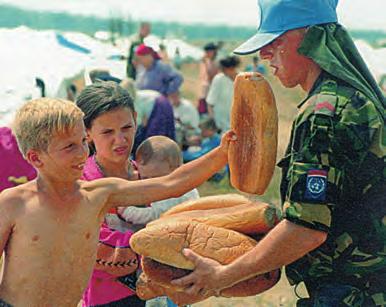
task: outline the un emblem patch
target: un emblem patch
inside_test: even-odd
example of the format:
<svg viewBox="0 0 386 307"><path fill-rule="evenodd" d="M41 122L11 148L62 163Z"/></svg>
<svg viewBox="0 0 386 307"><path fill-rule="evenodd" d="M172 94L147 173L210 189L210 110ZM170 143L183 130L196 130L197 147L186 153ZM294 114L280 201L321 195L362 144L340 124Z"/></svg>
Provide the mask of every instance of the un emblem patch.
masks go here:
<svg viewBox="0 0 386 307"><path fill-rule="evenodd" d="M328 172L324 170L320 170L312 169L307 172L306 188L305 195L305 199L311 201L317 201L324 202L326 197L327 180L327 176Z"/></svg>

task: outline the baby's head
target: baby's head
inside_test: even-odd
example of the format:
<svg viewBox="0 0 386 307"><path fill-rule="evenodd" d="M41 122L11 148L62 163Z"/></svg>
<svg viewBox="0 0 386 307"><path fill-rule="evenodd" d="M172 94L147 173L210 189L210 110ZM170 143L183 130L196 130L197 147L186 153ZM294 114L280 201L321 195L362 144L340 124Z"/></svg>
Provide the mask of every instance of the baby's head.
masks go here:
<svg viewBox="0 0 386 307"><path fill-rule="evenodd" d="M164 136L154 136L147 139L141 143L136 152L136 158L141 176L144 179L164 176L170 173L183 164L181 151L176 142Z"/></svg>
<svg viewBox="0 0 386 307"><path fill-rule="evenodd" d="M129 92L114 82L109 81L107 82L98 82L88 86L83 90L77 98L76 103L84 113L84 122L90 143L94 145L98 156L111 161L127 160L132 150L136 128L136 114L132 97Z"/></svg>
<svg viewBox="0 0 386 307"><path fill-rule="evenodd" d="M63 171L70 170L83 167L83 163L88 154L87 145L85 141L85 130L83 122L83 113L73 102L61 99L45 98L39 98L28 102L19 109L16 114L13 126L13 130L17 140L19 148L25 158L34 166L39 169L45 166L64 168Z"/></svg>

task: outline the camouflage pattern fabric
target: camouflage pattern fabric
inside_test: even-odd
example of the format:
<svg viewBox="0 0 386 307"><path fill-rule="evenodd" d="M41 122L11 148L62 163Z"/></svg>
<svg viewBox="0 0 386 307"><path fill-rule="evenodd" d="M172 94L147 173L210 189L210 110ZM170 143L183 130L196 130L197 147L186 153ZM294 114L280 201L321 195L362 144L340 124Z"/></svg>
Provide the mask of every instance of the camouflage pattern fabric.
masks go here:
<svg viewBox="0 0 386 307"><path fill-rule="evenodd" d="M4 301L0 298L0 307L11 307L13 306L9 304Z"/></svg>
<svg viewBox="0 0 386 307"><path fill-rule="evenodd" d="M328 74L324 71L315 84L308 97L300 106L299 114L293 124L290 143L285 156L279 163L283 170L283 177L281 185L284 218L296 224L328 233L327 241L318 248L285 268L290 284L297 284L304 281L313 301L322 288L336 282L351 287L338 306L381 306L386 304L386 263L385 252L386 230L386 187L385 183L386 139L385 124L382 116L373 102L356 89ZM317 303L316 299L311 306L330 306Z"/></svg>
<svg viewBox="0 0 386 307"><path fill-rule="evenodd" d="M316 25L309 27L300 47L297 51L303 55L310 58L321 67L323 71L327 72L332 76L345 82L353 88L359 91L374 103L380 113L385 119L385 110L386 102L381 90L378 86L376 81L370 72L366 64L362 58L350 36L343 26L337 23L328 23L326 24Z"/></svg>

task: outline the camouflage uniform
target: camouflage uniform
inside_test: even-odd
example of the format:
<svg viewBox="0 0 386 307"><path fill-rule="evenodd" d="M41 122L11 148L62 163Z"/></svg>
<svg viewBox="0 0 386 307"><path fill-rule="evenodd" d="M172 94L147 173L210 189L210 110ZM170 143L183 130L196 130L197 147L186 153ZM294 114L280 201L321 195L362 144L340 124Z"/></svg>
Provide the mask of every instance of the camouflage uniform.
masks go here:
<svg viewBox="0 0 386 307"><path fill-rule="evenodd" d="M386 224L385 149L385 138L384 113L360 92L323 71L308 97L299 107L300 111L292 127L290 142L285 157L278 163L283 170L281 189L284 217L293 223L328 233L328 237L325 243L295 262L287 266L286 273L291 284L297 284L304 281L311 298L303 301L299 306L324 306L321 296L324 288L333 285L343 285L345 290L336 306L378 306L386 304L386 263L385 254Z"/></svg>

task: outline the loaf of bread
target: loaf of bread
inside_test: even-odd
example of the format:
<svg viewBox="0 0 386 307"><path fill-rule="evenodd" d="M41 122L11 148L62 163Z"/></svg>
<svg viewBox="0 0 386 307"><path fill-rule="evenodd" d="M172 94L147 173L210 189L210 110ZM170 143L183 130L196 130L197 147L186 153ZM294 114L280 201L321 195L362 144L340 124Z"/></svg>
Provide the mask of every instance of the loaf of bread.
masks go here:
<svg viewBox="0 0 386 307"><path fill-rule="evenodd" d="M172 299L178 305L192 304L203 300L209 297L211 295L189 295L182 293L183 289L177 287L171 284L171 280L183 277L192 272L189 270L180 269L165 265L160 263L149 258L143 258L143 277L141 273L141 281L137 283L137 293L140 298L147 299L159 296L166 295ZM225 297L242 297L256 295L271 288L278 282L280 275L280 270L276 270L271 272L257 276L241 282L229 288L224 289L220 292L220 296Z"/></svg>
<svg viewBox="0 0 386 307"><path fill-rule="evenodd" d="M277 110L273 93L269 84L259 73L239 73L234 83L234 94L231 113L231 129L237 134L237 142L230 143L228 155L232 186L243 192L260 195L264 193L273 175L276 160L278 125L278 119Z"/></svg>
<svg viewBox="0 0 386 307"><path fill-rule="evenodd" d="M163 217L148 224L148 227L168 221L173 220L184 220L198 222L214 226L221 227L247 234L264 234L274 227L276 220L277 222L276 211L274 207L262 202L250 202L252 201L231 207L203 210L184 211ZM197 201L203 202L199 198ZM194 201L189 202L194 204ZM179 206L184 206L183 204Z"/></svg>
<svg viewBox="0 0 386 307"><path fill-rule="evenodd" d="M172 288L164 287L161 285L156 283L152 280L147 277L146 274L142 273L139 278L136 284L136 295L143 300L148 300L156 297L163 296L168 296L173 302L179 306L183 306L193 304L204 300L211 296L207 295L188 295L182 292L176 291Z"/></svg>
<svg viewBox="0 0 386 307"><path fill-rule="evenodd" d="M200 255L211 258L223 264L230 263L252 249L256 245L256 241L238 232L222 228L200 223L188 221L165 221L165 223L160 223L146 228L136 233L131 237L130 244L131 248L138 254L151 258L161 263L180 268L192 270L194 268L194 264L183 256L182 251L185 248L189 248Z"/></svg>
<svg viewBox="0 0 386 307"><path fill-rule="evenodd" d="M165 295L165 291L163 287L150 280L146 275L145 273L141 273L136 283L136 294L143 300L149 300L153 298Z"/></svg>
<svg viewBox="0 0 386 307"><path fill-rule="evenodd" d="M220 195L208 196L186 201L170 209L161 216L164 217L178 213L183 212L195 210L204 210L231 207L242 204L250 202L249 198L239 194L224 194Z"/></svg>
<svg viewBox="0 0 386 307"><path fill-rule="evenodd" d="M227 289L223 289L220 293L221 296L228 297L239 297L255 295L264 291L270 288L277 283L280 274L280 270L276 270L271 272L257 276L241 282ZM149 258L145 257L142 264L143 268L143 271L151 281L164 287L173 289L175 291L183 291L184 289L179 288L171 284L171 280L180 278L191 273L191 271L174 267L160 263Z"/></svg>

